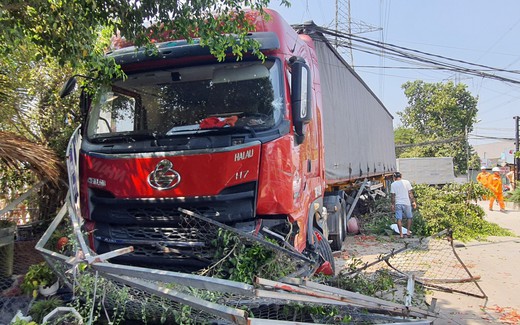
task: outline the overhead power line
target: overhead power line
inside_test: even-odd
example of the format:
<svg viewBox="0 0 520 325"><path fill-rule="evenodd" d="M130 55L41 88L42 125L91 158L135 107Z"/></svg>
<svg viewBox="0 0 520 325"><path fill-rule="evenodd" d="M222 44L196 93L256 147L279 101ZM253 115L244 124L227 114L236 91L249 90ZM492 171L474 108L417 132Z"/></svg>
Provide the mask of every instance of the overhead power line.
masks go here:
<svg viewBox="0 0 520 325"><path fill-rule="evenodd" d="M457 137L452 137L452 138L429 141L419 143L403 144L396 144L395 146L396 150L398 148L405 148L412 147L429 145L438 144L450 143L450 142L463 140L466 138L463 136L459 136Z"/></svg>
<svg viewBox="0 0 520 325"><path fill-rule="evenodd" d="M446 139L441 139L432 141L428 141L419 143L401 144L396 144L395 147L397 149L402 148L406 148L422 146L431 145L450 143L450 142L457 141L465 140L465 136L457 136L459 137L454 137ZM491 139L498 140L515 141L515 139L513 138L502 137L484 136L470 134L469 136L472 138Z"/></svg>
<svg viewBox="0 0 520 325"><path fill-rule="evenodd" d="M515 141L515 138L505 137L488 136L476 135L471 134L470 136L474 138L489 139L504 140L511 141Z"/></svg>
<svg viewBox="0 0 520 325"><path fill-rule="evenodd" d="M421 68L444 70L486 78L514 84L520 84L520 80L497 73L519 75L520 72L516 70L509 70L473 63L466 61L404 47L388 43L377 41L367 38L323 27L316 26L315 30L329 38L336 40L340 46L350 47L355 50L378 56L380 56L383 49L386 58L396 61L404 63L417 65ZM297 25L296 28L305 28L305 25Z"/></svg>

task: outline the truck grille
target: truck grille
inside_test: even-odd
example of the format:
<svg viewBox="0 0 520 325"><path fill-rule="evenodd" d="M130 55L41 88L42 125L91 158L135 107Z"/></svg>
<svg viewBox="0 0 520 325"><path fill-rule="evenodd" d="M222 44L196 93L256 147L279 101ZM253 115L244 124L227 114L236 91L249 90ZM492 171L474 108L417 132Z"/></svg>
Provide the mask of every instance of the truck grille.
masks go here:
<svg viewBox="0 0 520 325"><path fill-rule="evenodd" d="M130 246L134 246L134 252L112 259L115 262L126 264L145 266L152 266L171 270L192 271L209 266L214 258L216 248L211 244L215 237L215 231L209 232L206 224L199 219L179 212L179 208L195 211L199 214L209 219L232 226L236 223L254 220L254 214L255 191L249 187L247 191L223 194L215 197L208 197L193 199L164 199L160 200L148 199L120 199L91 195L93 209L89 219L95 221L94 244L96 252L100 254L116 249Z"/></svg>
<svg viewBox="0 0 520 325"><path fill-rule="evenodd" d="M134 252L112 260L119 263L146 266L152 265L158 268L166 268L170 270L192 271L209 266L215 254L215 247L210 244L214 234L206 233L204 227L195 226L201 223L196 219L182 222L186 227L145 227L118 225L112 225L104 223L97 223L94 236L98 254L129 246L134 246Z"/></svg>
<svg viewBox="0 0 520 325"><path fill-rule="evenodd" d="M222 223L229 223L238 222L251 219L254 214L255 190L249 190L244 192L207 197L187 199L121 199L101 197L92 195L91 200L94 208L91 212L90 219L97 222L132 225L163 225L173 223L178 223L182 218L177 208L182 208L195 211L209 218Z"/></svg>
<svg viewBox="0 0 520 325"><path fill-rule="evenodd" d="M122 227L112 228L110 232L111 238L115 239L132 240L143 240L166 241L171 241L183 243L189 243L197 241L201 239L200 230L195 228L158 228L127 226L129 227Z"/></svg>
<svg viewBox="0 0 520 325"><path fill-rule="evenodd" d="M164 252L161 248L153 245L136 245L133 252L128 254L111 259L111 262L136 266L150 267L151 266L158 269L163 269L172 271L187 272L194 272L205 268L212 264L211 260L215 253L207 250L203 252L183 251L177 251L173 253ZM107 252L129 246L102 242L99 242L98 250L100 253Z"/></svg>

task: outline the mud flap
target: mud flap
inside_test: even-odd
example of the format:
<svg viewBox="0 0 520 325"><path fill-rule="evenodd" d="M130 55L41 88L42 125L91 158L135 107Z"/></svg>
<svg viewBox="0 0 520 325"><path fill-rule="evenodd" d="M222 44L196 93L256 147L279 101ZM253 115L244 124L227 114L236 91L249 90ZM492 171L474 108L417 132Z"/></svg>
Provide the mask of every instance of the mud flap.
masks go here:
<svg viewBox="0 0 520 325"><path fill-rule="evenodd" d="M333 275L334 275L334 272L331 265L329 261L325 261L324 263L320 265L320 267L316 270L316 274Z"/></svg>
<svg viewBox="0 0 520 325"><path fill-rule="evenodd" d="M318 255L321 264L317 269L315 273L317 274L321 273L327 275L335 275L335 270L334 259L330 245L326 238L323 235L317 228L313 229L314 240L313 244Z"/></svg>

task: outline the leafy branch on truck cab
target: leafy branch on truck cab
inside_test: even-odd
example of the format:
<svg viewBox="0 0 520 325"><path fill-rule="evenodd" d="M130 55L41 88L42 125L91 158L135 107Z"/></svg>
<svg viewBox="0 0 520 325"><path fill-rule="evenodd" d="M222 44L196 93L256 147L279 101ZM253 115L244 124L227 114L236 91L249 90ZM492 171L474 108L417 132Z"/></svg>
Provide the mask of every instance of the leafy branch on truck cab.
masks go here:
<svg viewBox="0 0 520 325"><path fill-rule="evenodd" d="M11 54L26 43L35 44L40 58L51 57L58 58L62 64L67 62L75 65L88 56L94 51L100 33L105 27L113 35L117 30L128 41L140 46L163 40L167 38L184 39L192 41L194 37L200 37L202 45L210 47L212 54L221 59L229 46L234 54L240 57L244 51L250 48L258 49L258 45L246 40L247 34L255 23L244 11L247 7L265 17L264 8L269 4L270 0L252 0L248 1L228 0L197 1L155 0L132 1L116 0L94 0L44 1L30 0L22 2L7 2L0 4L0 24L2 31L0 35L0 55L5 56ZM281 0L281 5L290 6L289 0Z"/></svg>

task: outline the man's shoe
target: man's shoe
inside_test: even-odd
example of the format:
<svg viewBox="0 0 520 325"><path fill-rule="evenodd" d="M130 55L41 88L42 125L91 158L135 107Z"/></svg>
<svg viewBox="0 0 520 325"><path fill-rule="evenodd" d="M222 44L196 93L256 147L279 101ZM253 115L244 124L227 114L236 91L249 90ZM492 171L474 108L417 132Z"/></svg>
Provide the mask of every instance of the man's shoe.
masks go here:
<svg viewBox="0 0 520 325"><path fill-rule="evenodd" d="M506 212L506 210L504 209L500 209L500 212Z"/></svg>

